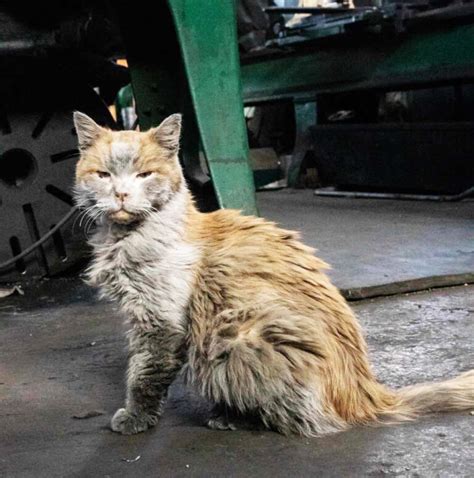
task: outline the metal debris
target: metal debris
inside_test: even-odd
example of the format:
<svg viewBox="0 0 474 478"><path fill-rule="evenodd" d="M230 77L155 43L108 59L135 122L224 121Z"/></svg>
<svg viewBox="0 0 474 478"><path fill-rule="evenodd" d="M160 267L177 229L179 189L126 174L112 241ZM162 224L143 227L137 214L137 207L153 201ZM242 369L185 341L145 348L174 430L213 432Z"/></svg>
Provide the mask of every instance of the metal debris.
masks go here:
<svg viewBox="0 0 474 478"><path fill-rule="evenodd" d="M0 288L0 299L3 298L7 297L15 293L17 293L21 295L24 295L24 291L22 290L20 286L12 286L14 287L6 288Z"/></svg>
<svg viewBox="0 0 474 478"><path fill-rule="evenodd" d="M140 461L141 455L139 455L133 459L130 459L122 458L122 461L129 463L133 463L138 461L139 459Z"/></svg>

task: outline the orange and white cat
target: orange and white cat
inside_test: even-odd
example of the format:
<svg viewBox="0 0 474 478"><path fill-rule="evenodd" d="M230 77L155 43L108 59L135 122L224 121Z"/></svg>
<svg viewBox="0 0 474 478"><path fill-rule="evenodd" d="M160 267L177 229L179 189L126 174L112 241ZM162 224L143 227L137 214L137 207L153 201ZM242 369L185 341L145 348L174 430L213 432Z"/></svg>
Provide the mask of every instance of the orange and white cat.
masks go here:
<svg viewBox="0 0 474 478"><path fill-rule="evenodd" d="M157 423L170 384L182 369L203 396L225 413L213 416L207 425L221 429L235 429L235 417L255 416L266 427L285 434L294 433L311 436L343 430L357 424L390 423L408 420L426 412L470 409L474 407L474 370L447 381L392 390L377 382L369 364L366 345L358 323L346 302L325 274L326 264L313 255L313 250L299 242L298 235L257 217L247 217L234 210L222 210L205 214L198 211L186 186L178 158L181 117L173 114L159 126L146 132L125 131L115 132L102 128L84 114L74 113L81 154L77 167L76 201L99 225L91 241L95 255L88 271L89 281L98 286L104 295L119 302L129 324L129 361L125 407L117 411L112 419L112 430L125 434L141 432Z"/></svg>

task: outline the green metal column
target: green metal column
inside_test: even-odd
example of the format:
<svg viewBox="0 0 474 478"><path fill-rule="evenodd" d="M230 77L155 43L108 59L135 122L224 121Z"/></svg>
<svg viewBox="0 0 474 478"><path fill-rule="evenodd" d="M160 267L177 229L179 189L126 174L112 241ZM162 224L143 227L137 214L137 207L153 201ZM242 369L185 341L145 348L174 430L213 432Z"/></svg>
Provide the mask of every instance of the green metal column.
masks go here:
<svg viewBox="0 0 474 478"><path fill-rule="evenodd" d="M220 206L241 209L250 214L256 214L254 182L248 159L248 146L241 91L239 58L237 45L236 16L234 0L168 0L178 37L203 148L212 177Z"/></svg>
<svg viewBox="0 0 474 478"><path fill-rule="evenodd" d="M237 42L234 0L170 0L156 3L151 14L149 3L141 0L132 3L124 1L116 3L126 48L140 125L143 130L156 125L169 114L176 112L184 112L184 135L199 133L220 207L241 209L248 214L256 214L255 192L252 173L248 161L248 147L241 94L240 71ZM183 149L190 147L190 151L183 151L183 155L188 158L196 157L196 146L200 138L187 138L183 142Z"/></svg>

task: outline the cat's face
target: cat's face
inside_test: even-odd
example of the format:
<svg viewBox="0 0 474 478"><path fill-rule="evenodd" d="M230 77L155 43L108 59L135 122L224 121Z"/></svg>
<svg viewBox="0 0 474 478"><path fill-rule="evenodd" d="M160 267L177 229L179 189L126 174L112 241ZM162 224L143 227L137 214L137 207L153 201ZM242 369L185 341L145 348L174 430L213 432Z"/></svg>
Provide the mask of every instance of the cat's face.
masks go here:
<svg viewBox="0 0 474 478"><path fill-rule="evenodd" d="M177 155L178 151L181 122L181 116L177 114L170 116L159 126L144 133L133 131L114 132L99 126L89 117L76 111L74 118L81 154L76 170L75 200L78 206L87 210L90 217L103 217L113 222L126 224L144 219L152 212L159 209L170 200L180 187L183 178Z"/></svg>

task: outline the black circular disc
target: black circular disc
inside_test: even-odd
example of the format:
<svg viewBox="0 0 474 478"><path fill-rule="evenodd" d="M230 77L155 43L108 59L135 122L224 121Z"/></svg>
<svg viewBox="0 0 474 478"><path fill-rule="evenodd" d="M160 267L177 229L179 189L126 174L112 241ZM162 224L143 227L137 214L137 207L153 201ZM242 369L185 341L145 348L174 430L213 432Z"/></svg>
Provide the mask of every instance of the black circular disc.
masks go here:
<svg viewBox="0 0 474 478"><path fill-rule="evenodd" d="M73 110L83 111L101 124L112 126L113 120L106 106L94 90L86 86L72 85L65 92L52 85L44 85L40 88L28 87L20 103L12 101L7 110L0 112L0 225L0 263L5 261L20 253L46 233L69 212L73 204L72 194L75 166L78 157L77 138L74 129L72 115ZM7 269L0 270L0 282L16 281L26 277L52 275L65 271L83 257L85 250L84 243L85 235L79 224L71 221L36 250Z"/></svg>

